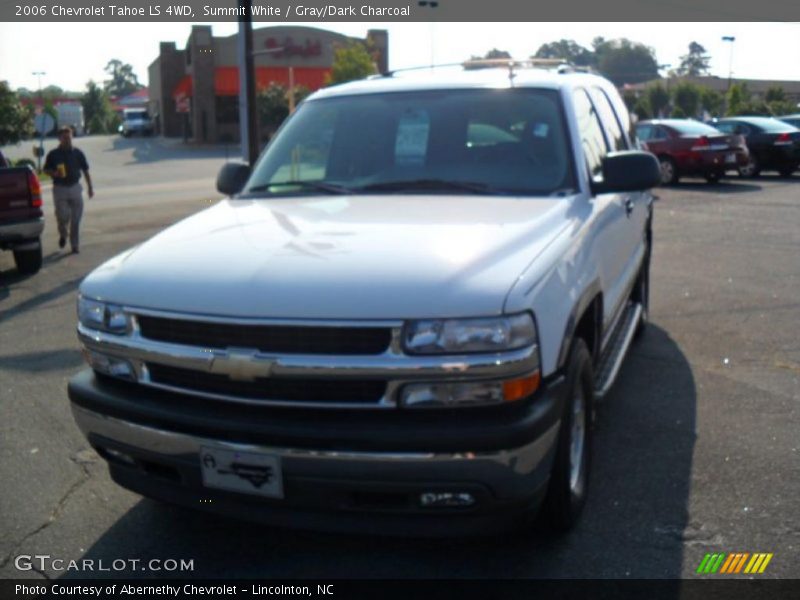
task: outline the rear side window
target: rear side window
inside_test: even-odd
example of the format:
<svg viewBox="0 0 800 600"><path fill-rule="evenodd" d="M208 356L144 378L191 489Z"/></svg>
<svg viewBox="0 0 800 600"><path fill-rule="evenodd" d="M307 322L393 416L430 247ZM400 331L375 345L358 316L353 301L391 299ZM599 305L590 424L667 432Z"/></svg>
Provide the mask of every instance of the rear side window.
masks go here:
<svg viewBox="0 0 800 600"><path fill-rule="evenodd" d="M592 91L592 97L596 108L609 136L609 140L612 150L618 151L628 149L628 144L622 129L619 118L608 97L603 90L595 87Z"/></svg>
<svg viewBox="0 0 800 600"><path fill-rule="evenodd" d="M598 115L585 90L579 89L574 92L574 103L581 142L590 176L596 183L602 181L602 161L608 152L608 148L604 133Z"/></svg>

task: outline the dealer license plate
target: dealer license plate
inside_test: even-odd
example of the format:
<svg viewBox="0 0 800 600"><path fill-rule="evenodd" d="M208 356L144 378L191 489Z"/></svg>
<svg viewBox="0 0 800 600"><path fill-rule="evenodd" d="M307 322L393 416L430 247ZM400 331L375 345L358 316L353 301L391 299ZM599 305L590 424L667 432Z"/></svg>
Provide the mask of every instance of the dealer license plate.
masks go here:
<svg viewBox="0 0 800 600"><path fill-rule="evenodd" d="M283 486L280 456L263 453L237 451L228 448L210 447L200 447L200 462L203 483L206 487L283 499Z"/></svg>

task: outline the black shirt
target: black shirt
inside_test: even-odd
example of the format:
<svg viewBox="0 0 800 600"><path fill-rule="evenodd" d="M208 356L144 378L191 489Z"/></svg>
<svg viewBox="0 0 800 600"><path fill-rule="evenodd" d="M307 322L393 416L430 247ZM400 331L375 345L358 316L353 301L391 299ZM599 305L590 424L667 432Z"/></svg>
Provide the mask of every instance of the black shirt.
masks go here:
<svg viewBox="0 0 800 600"><path fill-rule="evenodd" d="M57 177L53 177L53 184L57 186L68 186L73 185L79 181L81 176L81 170L89 171L89 167L84 154L78 148L72 147L67 151L60 146L48 152L45 162L44 169L49 170L56 170L59 164L64 164L66 171L66 177L62 178Z"/></svg>

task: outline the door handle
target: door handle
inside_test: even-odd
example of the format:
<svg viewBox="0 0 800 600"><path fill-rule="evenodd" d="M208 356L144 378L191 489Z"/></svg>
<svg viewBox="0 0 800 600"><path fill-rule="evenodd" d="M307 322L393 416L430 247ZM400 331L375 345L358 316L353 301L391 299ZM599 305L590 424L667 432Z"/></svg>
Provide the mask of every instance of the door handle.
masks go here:
<svg viewBox="0 0 800 600"><path fill-rule="evenodd" d="M632 214L635 205L633 199L629 198L628 197L625 201L625 205L626 215L629 216Z"/></svg>

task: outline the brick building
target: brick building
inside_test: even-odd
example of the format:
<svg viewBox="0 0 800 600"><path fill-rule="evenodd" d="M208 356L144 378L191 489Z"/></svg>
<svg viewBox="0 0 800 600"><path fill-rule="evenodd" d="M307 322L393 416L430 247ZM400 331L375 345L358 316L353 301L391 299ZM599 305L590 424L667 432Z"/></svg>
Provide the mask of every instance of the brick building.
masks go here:
<svg viewBox="0 0 800 600"><path fill-rule="evenodd" d="M239 98L238 34L225 37L213 37L210 26L193 26L185 48L179 51L174 42L161 42L159 56L149 65L149 108L159 134L169 137L185 136L199 142L239 141ZM253 44L257 92L273 82L288 86L290 66L295 85L315 90L323 86L332 65L335 47L353 41L368 42L375 55L378 71L388 70L388 33L384 30L370 30L366 39L353 38L319 28L276 26L253 30Z"/></svg>

